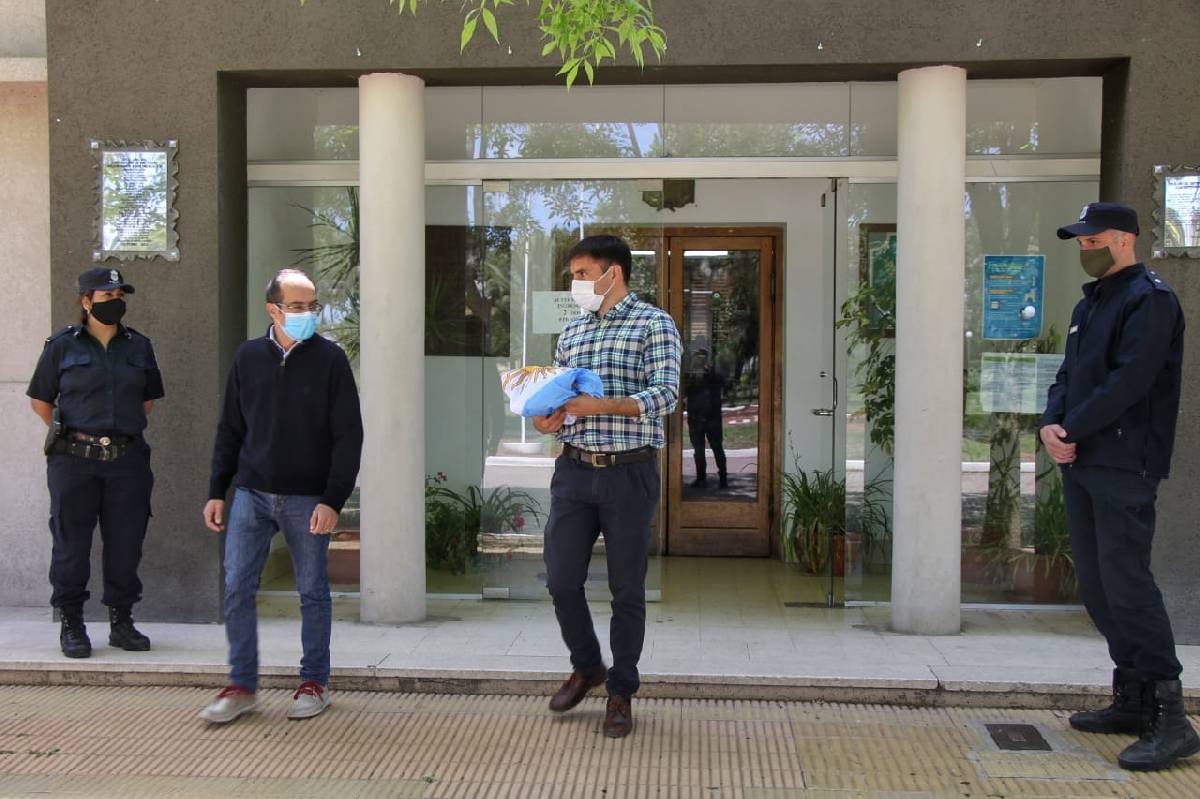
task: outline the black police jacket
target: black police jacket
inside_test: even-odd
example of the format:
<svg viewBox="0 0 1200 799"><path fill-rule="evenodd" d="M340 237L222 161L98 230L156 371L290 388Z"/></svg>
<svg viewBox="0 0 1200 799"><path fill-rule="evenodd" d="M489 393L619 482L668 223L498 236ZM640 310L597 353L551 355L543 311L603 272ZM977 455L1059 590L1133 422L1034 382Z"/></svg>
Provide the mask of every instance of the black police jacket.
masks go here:
<svg viewBox="0 0 1200 799"><path fill-rule="evenodd" d="M1084 297L1074 309L1068 331L1065 359L1048 394L1048 403L1040 424L1060 424L1067 433L1066 441L1077 444L1075 464L1118 468L1158 478L1168 477L1180 397L1184 320L1176 294L1160 277L1139 263L1083 287Z"/></svg>
<svg viewBox="0 0 1200 799"><path fill-rule="evenodd" d="M69 326L48 338L27 390L28 397L49 403L58 403L64 425L70 430L99 434L138 435L148 426L143 403L164 397L163 381L150 339L131 328L122 325L106 347L88 333L85 326Z"/></svg>

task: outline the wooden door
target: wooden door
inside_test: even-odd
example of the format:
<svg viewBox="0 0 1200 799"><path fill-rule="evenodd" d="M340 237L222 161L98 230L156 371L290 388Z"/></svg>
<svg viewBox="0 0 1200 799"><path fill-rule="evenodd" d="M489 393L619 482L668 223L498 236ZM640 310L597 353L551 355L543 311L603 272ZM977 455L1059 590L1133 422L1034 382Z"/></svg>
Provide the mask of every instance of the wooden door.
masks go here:
<svg viewBox="0 0 1200 799"><path fill-rule="evenodd" d="M667 238L670 310L680 330L683 344L680 402L669 429L666 479L669 555L769 556L775 463L775 391L776 385L774 287L776 235L730 235L724 231L719 234L692 233Z"/></svg>

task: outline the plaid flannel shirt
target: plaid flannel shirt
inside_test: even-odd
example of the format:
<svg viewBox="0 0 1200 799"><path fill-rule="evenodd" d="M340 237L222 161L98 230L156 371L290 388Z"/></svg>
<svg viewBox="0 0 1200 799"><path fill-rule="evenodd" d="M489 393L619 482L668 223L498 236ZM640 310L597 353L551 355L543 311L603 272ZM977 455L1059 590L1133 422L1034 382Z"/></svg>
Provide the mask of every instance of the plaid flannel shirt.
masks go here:
<svg viewBox="0 0 1200 799"><path fill-rule="evenodd" d="M589 368L602 378L606 398L632 397L641 409L641 416L598 415L579 419L559 431L559 440L582 449L595 452L617 452L649 446L661 449L665 443L662 417L674 410L678 399L682 347L679 333L670 315L630 293L603 316L588 312L568 324L559 339L554 361L556 366Z"/></svg>

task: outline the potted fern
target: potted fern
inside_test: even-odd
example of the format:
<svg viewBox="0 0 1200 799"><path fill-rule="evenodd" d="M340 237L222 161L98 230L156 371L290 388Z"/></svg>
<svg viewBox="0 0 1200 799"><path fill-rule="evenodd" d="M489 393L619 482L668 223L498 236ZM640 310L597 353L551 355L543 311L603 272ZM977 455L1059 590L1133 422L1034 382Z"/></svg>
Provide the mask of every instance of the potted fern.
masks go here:
<svg viewBox="0 0 1200 799"><path fill-rule="evenodd" d="M824 471L817 470L805 471L797 467L793 473L785 471L782 477L783 489L783 516L781 528L781 553L785 562L798 563L812 573L820 574L827 570L832 555L834 561L834 572L844 573L845 531L845 482L834 477L832 469Z"/></svg>

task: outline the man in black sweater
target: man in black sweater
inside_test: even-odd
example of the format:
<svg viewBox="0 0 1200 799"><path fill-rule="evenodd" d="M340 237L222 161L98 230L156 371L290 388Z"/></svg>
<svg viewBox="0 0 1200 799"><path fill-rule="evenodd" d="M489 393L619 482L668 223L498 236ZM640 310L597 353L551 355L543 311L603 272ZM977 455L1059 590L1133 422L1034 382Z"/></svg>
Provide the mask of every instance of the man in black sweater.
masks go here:
<svg viewBox="0 0 1200 799"><path fill-rule="evenodd" d="M225 550L225 623L229 643L230 683L199 716L212 723L227 723L254 708L258 672L256 592L274 533L282 531L290 551L301 601L303 655L300 670L300 683L287 716L309 719L329 706L331 603L328 575L328 543L343 506L355 486L364 436L355 380L346 355L337 345L315 333L320 311L314 284L302 271L286 269L279 272L266 289L266 310L272 323L265 336L241 344L230 372L215 441L208 500L203 513L206 525L215 532L227 531ZM226 518L225 497L232 484L235 493Z"/></svg>

